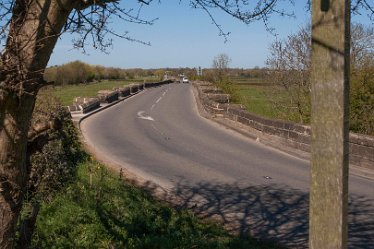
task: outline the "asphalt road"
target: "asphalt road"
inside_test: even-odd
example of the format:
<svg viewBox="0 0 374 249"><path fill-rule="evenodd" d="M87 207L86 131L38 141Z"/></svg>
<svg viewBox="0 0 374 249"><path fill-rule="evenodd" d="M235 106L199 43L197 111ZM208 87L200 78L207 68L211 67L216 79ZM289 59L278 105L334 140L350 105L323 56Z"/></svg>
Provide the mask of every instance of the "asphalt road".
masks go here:
<svg viewBox="0 0 374 249"><path fill-rule="evenodd" d="M85 119L80 126L87 142L104 156L133 172L164 187L182 199L181 206L192 208L198 213L222 220L228 227L244 235L249 234L263 238L274 238L284 244L297 248L305 248L307 243L308 215L309 162L275 150L199 116L192 91L192 86L188 84L172 84L145 90L136 96ZM374 181L350 174L349 239L350 248L374 248Z"/></svg>

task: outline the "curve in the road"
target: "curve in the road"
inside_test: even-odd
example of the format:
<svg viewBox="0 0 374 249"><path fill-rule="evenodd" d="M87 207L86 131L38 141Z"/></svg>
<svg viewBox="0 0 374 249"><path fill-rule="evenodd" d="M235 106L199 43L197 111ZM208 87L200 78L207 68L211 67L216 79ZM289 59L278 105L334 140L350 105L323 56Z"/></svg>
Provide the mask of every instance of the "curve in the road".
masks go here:
<svg viewBox="0 0 374 249"><path fill-rule="evenodd" d="M232 229L243 234L249 234L263 238L274 238L287 245L306 248L308 216L309 162L294 157L265 146L202 117L198 113L192 90L192 86L188 84L171 84L147 90L136 97L96 114L82 122L81 129L88 143L108 158L120 165L125 165L131 171L168 189L180 198L183 206L194 208L196 212L221 219ZM350 248L374 248L374 204L373 181L356 176L350 175Z"/></svg>

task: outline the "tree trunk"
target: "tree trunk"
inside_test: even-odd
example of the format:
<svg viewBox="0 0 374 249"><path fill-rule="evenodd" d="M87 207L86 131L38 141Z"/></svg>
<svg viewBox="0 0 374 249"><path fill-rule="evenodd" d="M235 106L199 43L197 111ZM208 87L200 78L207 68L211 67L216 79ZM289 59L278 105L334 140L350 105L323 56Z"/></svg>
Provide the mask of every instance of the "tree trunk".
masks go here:
<svg viewBox="0 0 374 249"><path fill-rule="evenodd" d="M14 96L7 96L5 100L1 99L0 112L0 167L0 220L1 224L0 235L0 248L11 248L14 242L15 228L22 205L23 192L27 179L27 174L25 160L27 140L27 132L31 116L35 101L35 97L31 95L26 95L21 98Z"/></svg>
<svg viewBox="0 0 374 249"><path fill-rule="evenodd" d="M38 202L33 204L32 212L29 217L26 218L21 222L19 230L19 236L17 244L17 248L22 249L29 248L31 244L32 240L32 236L34 232L35 228L36 219L40 209L40 205Z"/></svg>
<svg viewBox="0 0 374 249"><path fill-rule="evenodd" d="M40 0L36 1L18 0L14 4L6 46L1 55L0 68L0 248L12 248L14 244L15 229L22 205L23 195L28 178L25 161L26 157L27 134L37 92L44 83L43 74L61 31L75 5L79 4L83 1L63 0Z"/></svg>

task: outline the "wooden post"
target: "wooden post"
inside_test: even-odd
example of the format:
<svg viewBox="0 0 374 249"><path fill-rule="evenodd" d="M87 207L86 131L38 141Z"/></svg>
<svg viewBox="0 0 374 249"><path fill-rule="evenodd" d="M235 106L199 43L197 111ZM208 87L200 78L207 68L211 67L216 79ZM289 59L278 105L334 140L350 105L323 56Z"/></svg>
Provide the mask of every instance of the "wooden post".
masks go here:
<svg viewBox="0 0 374 249"><path fill-rule="evenodd" d="M312 131L311 179L310 202L310 208L309 249L342 249L347 248L347 236L348 170L349 163L348 156L348 141L349 129L348 125L349 61L350 37L350 0L313 0L312 5L312 68L311 73L312 91L311 95L312 107L311 127Z"/></svg>

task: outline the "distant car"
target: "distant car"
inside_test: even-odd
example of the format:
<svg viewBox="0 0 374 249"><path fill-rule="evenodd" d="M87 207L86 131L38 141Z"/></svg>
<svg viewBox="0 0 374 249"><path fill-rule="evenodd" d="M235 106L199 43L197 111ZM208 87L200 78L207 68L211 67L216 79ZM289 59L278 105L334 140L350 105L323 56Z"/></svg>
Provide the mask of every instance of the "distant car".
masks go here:
<svg viewBox="0 0 374 249"><path fill-rule="evenodd" d="M183 77L182 82L183 83L189 83L189 81L187 77Z"/></svg>

